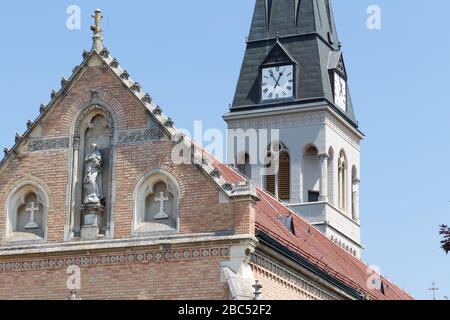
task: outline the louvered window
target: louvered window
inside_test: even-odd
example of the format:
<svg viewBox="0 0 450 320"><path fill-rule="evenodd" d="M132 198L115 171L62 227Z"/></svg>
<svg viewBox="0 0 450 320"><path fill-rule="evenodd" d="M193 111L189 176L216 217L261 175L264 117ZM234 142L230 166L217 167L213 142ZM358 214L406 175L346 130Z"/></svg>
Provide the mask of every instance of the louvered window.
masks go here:
<svg viewBox="0 0 450 320"><path fill-rule="evenodd" d="M278 178L278 195L280 200L290 200L290 157L287 151L283 151L280 155L279 175Z"/></svg>
<svg viewBox="0 0 450 320"><path fill-rule="evenodd" d="M268 165L267 174L265 179L266 185L266 190L280 200L286 201L290 201L290 156L288 152L284 146L280 145L279 161L278 171L275 175L275 170L271 169L271 165ZM269 152L268 156L270 159L271 155Z"/></svg>

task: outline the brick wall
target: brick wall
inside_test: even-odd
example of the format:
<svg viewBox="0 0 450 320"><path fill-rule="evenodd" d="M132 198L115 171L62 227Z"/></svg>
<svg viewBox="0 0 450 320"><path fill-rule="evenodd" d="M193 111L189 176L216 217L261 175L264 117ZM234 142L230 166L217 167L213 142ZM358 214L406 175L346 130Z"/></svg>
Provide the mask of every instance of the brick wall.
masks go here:
<svg viewBox="0 0 450 320"><path fill-rule="evenodd" d="M132 230L133 204L133 193L140 178L155 168L162 168L173 175L181 187L180 208L180 225L181 233L217 232L234 230L238 233L254 233L254 206L249 200L232 203L219 204L219 190L197 167L190 165L173 166L170 156L173 145L170 141L155 141L140 144L128 145L116 145L115 178L114 213L115 239L130 238ZM147 127L148 115L140 103L105 66L94 66L82 71L79 79L72 83L55 107L43 117L32 134L41 138L53 138L70 137L75 123L82 107L89 101L91 90L96 89L113 113L116 123L115 130L120 131ZM0 173L0 230L5 230L5 206L6 200L14 186L26 176L31 176L38 179L44 183L50 198L50 205L48 215L48 242L60 242L64 240L64 228L69 212L67 197L69 180L70 150L62 149L53 151L29 152L22 150ZM3 240L3 232L0 232L0 240ZM41 132L40 137L37 132Z"/></svg>
<svg viewBox="0 0 450 320"><path fill-rule="evenodd" d="M84 252L69 254L27 256L0 260L0 299L46 299L59 300L68 298L67 281L69 277L67 270L68 265L79 265L81 278L81 289L77 291L78 296L84 300L97 299L226 299L228 295L227 284L220 281L220 263L228 259L229 250L228 246L184 246L162 251L156 248L142 248L131 251L121 249L104 251Z"/></svg>

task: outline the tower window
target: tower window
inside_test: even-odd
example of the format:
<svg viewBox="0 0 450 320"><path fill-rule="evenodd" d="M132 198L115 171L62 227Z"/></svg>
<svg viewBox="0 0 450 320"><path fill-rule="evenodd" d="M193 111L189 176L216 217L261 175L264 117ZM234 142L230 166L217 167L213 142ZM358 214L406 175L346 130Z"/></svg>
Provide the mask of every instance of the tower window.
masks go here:
<svg viewBox="0 0 450 320"><path fill-rule="evenodd" d="M303 199L308 202L318 202L320 195L319 189L320 190L319 178L321 173L320 168L319 153L317 147L313 145L309 145L305 147L303 157L303 175L302 173L303 180L303 191L304 189Z"/></svg>
<svg viewBox="0 0 450 320"><path fill-rule="evenodd" d="M280 144L278 150L274 150L273 149L274 153L270 152L268 154L268 158L271 159L266 169L267 169L265 182L266 186L266 190L280 200L289 201L290 199L290 155L286 147L282 144ZM275 156L277 153L278 157Z"/></svg>
<svg viewBox="0 0 450 320"><path fill-rule="evenodd" d="M319 202L320 192L314 191L309 191L308 194L308 202L310 203Z"/></svg>
<svg viewBox="0 0 450 320"><path fill-rule="evenodd" d="M279 196L280 200L290 200L290 157L289 153L285 150L283 150L280 154L279 176L278 180L279 192Z"/></svg>
<svg viewBox="0 0 450 320"><path fill-rule="evenodd" d="M236 167L239 172L246 177L251 178L251 169L250 158L247 152L246 154L242 156L237 159L237 162Z"/></svg>

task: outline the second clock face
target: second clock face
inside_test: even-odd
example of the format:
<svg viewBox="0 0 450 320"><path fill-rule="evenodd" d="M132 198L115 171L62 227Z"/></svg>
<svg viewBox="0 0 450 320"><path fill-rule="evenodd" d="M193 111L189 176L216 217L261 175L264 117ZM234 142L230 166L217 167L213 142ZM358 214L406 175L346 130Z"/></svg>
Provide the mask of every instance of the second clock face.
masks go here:
<svg viewBox="0 0 450 320"><path fill-rule="evenodd" d="M262 100L264 101L280 99L289 98L294 96L294 69L293 65L288 65L284 66L281 66L266 68L262 70L262 83L261 87L262 93Z"/></svg>
<svg viewBox="0 0 450 320"><path fill-rule="evenodd" d="M334 79L334 96L335 104L339 107L345 112L347 111L347 86L345 81L341 76L336 73L335 72Z"/></svg>

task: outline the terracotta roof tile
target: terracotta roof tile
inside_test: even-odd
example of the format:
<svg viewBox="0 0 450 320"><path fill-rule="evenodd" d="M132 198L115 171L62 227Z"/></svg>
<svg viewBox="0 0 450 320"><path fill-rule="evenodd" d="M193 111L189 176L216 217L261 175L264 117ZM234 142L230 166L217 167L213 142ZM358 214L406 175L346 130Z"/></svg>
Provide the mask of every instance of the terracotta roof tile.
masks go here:
<svg viewBox="0 0 450 320"><path fill-rule="evenodd" d="M301 256L314 265L342 282L372 299L377 300L412 300L413 297L390 281L383 277L381 279L384 285L384 293L377 289L372 289L368 287L368 281L372 273L368 265L353 256L325 236L317 229L296 213L281 203L271 195L257 187L257 192L260 199L256 205L256 228L269 236L290 250ZM243 182L247 179L229 166L214 159L213 164L221 173L224 179L231 183ZM296 235L292 234L277 218L281 215L286 216L292 214Z"/></svg>

